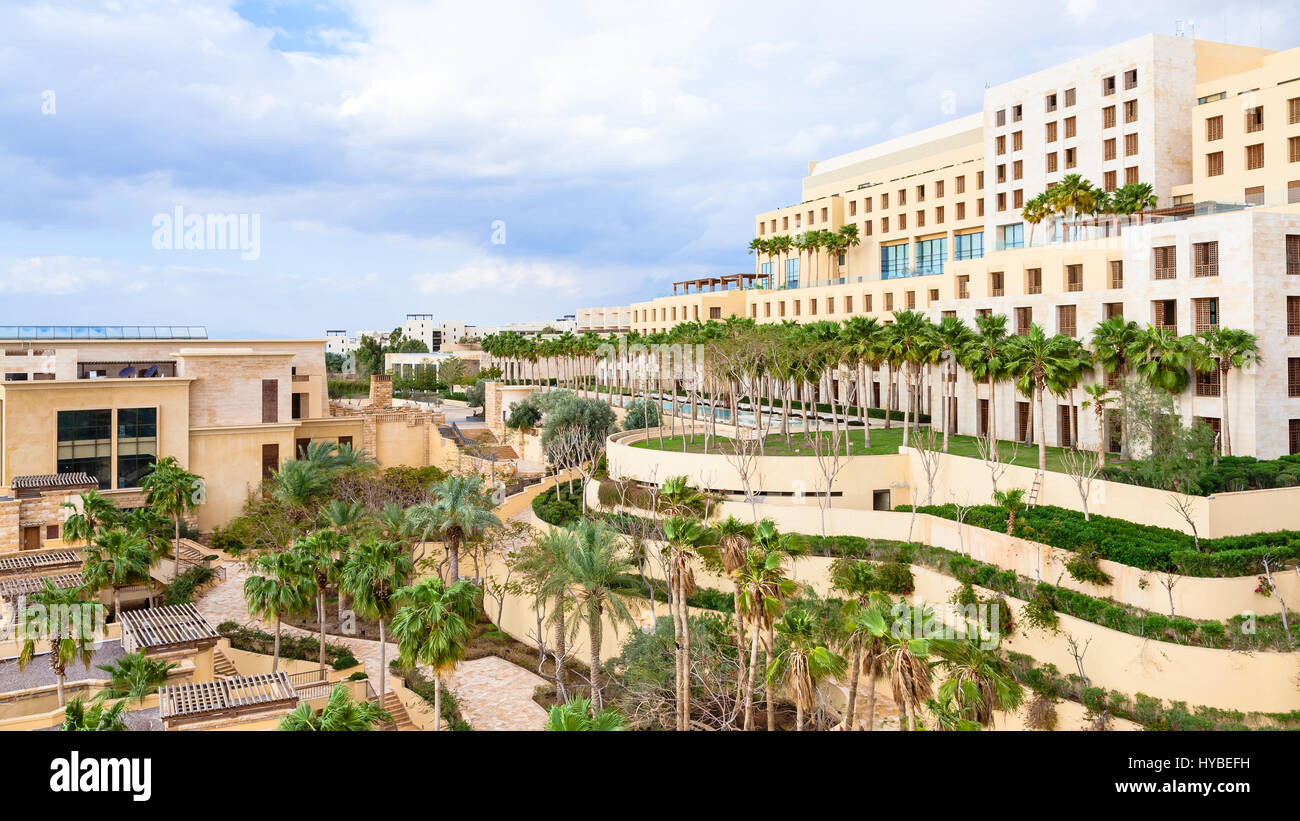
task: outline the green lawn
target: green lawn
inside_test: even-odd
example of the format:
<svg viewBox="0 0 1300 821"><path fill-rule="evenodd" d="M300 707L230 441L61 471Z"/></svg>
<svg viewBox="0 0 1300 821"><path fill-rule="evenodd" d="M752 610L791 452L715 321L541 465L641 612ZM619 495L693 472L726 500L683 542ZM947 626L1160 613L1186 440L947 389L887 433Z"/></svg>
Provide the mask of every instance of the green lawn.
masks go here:
<svg viewBox="0 0 1300 821"><path fill-rule="evenodd" d="M864 447L864 431L860 428L849 431L851 455L877 455L894 454L902 443L902 427L894 427L890 429L873 428L871 432L871 448ZM765 456L814 456L813 449L803 433L792 432L788 446L784 436L777 434L770 435L765 444ZM950 436L949 452L954 455L979 459L979 453L975 437L954 434ZM1037 469L1038 452L1037 447L1020 444L1012 464ZM1064 472L1060 460L1063 449L1056 447L1047 447L1047 466L1050 471ZM663 450L683 451L683 437L664 437ZM697 435L694 442L686 442L685 452L703 454L703 435ZM649 440L633 443L634 447L660 449L659 438L653 437ZM1006 460L1015 444L1004 440L999 446L1000 456ZM831 433L825 430L820 436L830 439ZM713 452L724 452L714 443Z"/></svg>

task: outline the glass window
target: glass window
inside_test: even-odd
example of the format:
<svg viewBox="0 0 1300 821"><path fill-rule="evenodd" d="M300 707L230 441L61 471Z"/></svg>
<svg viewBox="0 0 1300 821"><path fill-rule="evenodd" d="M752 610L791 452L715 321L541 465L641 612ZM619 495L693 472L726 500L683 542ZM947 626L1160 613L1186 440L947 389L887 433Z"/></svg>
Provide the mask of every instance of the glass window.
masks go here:
<svg viewBox="0 0 1300 821"><path fill-rule="evenodd" d="M1001 239L1003 248L1019 248L1024 247L1024 238L1023 223L1017 223L1009 225L1002 226L1000 230L1002 236Z"/></svg>
<svg viewBox="0 0 1300 821"><path fill-rule="evenodd" d="M791 288L798 287L799 277L799 260L797 259L788 259L785 261L786 271L786 287Z"/></svg>
<svg viewBox="0 0 1300 821"><path fill-rule="evenodd" d="M117 488L138 487L140 481L151 469L157 457L157 412L155 408L124 408L117 411L118 457L117 462Z"/></svg>
<svg viewBox="0 0 1300 821"><path fill-rule="evenodd" d="M95 477L101 490L111 488L111 458L112 410L93 410L59 411L57 415L57 473L83 472Z"/></svg>
<svg viewBox="0 0 1300 821"><path fill-rule="evenodd" d="M940 237L928 240L916 242L916 274L943 274L947 255L946 237Z"/></svg>
<svg viewBox="0 0 1300 821"><path fill-rule="evenodd" d="M882 278L893 278L907 275L909 251L907 243L881 247L881 272Z"/></svg>
<svg viewBox="0 0 1300 821"><path fill-rule="evenodd" d="M963 234L955 234L954 239L954 260L978 259L984 257L983 244L983 231Z"/></svg>

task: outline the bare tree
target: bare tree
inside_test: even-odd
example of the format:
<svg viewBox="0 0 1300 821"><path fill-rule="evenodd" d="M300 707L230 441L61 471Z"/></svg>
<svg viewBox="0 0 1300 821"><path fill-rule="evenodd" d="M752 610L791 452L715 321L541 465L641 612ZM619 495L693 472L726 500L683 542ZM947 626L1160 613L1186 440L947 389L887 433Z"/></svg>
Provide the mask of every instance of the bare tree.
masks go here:
<svg viewBox="0 0 1300 821"><path fill-rule="evenodd" d="M909 525L908 542L912 541L913 531L917 515L917 509L921 504L928 506L932 504L937 474L942 456L940 435L931 427L919 428L911 438L910 445L916 455L926 482L925 498L923 504L919 499L913 498L911 519Z"/></svg>
<svg viewBox="0 0 1300 821"><path fill-rule="evenodd" d="M998 483L1008 468L1014 461L1018 451L1019 443L1016 439L1011 442L1010 454L1004 456L998 443L993 440L990 436L975 436L977 450L981 459L989 471L993 493L998 491Z"/></svg>
<svg viewBox="0 0 1300 821"><path fill-rule="evenodd" d="M959 502L954 502L955 515L954 519L957 526L957 532L959 543L959 553L965 555L969 555L965 547L964 541L965 521L972 507L969 503L969 498L967 494L963 493L963 500Z"/></svg>
<svg viewBox="0 0 1300 821"><path fill-rule="evenodd" d="M1089 500L1094 483L1098 478L1101 471L1101 462L1095 453L1088 451L1067 449L1062 453L1061 462L1068 476L1072 479L1081 498L1082 510L1086 521L1090 521Z"/></svg>
<svg viewBox="0 0 1300 821"><path fill-rule="evenodd" d="M1166 589L1169 603L1171 619L1176 617L1173 595L1173 589L1183 577L1172 571L1160 574L1159 578L1162 586Z"/></svg>
<svg viewBox="0 0 1300 821"><path fill-rule="evenodd" d="M495 602L497 613L496 626L501 629L504 607L508 596L523 594L523 589L515 575L519 550L532 542L536 535L535 527L525 521L510 520L503 523L502 527L490 529L485 535L484 544L487 553L494 561L496 573L485 573L483 583L484 596Z"/></svg>
<svg viewBox="0 0 1300 821"><path fill-rule="evenodd" d="M1077 670L1084 687L1086 688L1091 686L1090 680L1086 674L1084 667L1083 661L1092 640L1091 636L1082 644L1071 633L1064 633L1068 651L1076 663Z"/></svg>
<svg viewBox="0 0 1300 821"><path fill-rule="evenodd" d="M1191 497L1177 493L1170 493L1168 505L1173 510L1187 523L1190 528L1193 537L1195 550L1200 553L1199 534L1193 514L1194 510Z"/></svg>
<svg viewBox="0 0 1300 821"><path fill-rule="evenodd" d="M822 479L817 496L821 517L821 536L826 537L826 511L831 506L832 490L834 482L845 465L846 460L841 449L841 439L845 434L840 426L834 424L829 432L814 431L809 439Z"/></svg>
<svg viewBox="0 0 1300 821"><path fill-rule="evenodd" d="M1284 559L1279 559L1270 553L1260 558L1264 571L1264 579L1270 591L1270 595L1278 600L1280 606L1283 631L1290 643L1290 637L1287 606L1274 580L1273 575L1274 570L1282 570L1288 567L1288 562Z"/></svg>

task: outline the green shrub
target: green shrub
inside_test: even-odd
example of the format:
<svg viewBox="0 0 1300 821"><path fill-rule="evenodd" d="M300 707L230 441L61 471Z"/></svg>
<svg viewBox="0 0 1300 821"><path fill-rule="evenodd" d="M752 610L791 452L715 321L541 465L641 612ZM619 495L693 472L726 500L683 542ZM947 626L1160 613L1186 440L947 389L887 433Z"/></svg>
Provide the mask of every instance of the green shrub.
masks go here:
<svg viewBox="0 0 1300 821"><path fill-rule="evenodd" d="M205 565L195 565L187 568L168 585L163 592L162 597L164 605L179 605L191 603L196 592L205 585L212 581L215 575L215 570Z"/></svg>
<svg viewBox="0 0 1300 821"><path fill-rule="evenodd" d="M581 518L581 504L582 483L574 480L571 490L569 482L562 482L556 487L552 487L535 497L532 503L533 512L543 521L554 526L563 526Z"/></svg>
<svg viewBox="0 0 1300 821"><path fill-rule="evenodd" d="M1090 552L1075 555L1066 565L1067 571L1071 577L1078 581L1093 584L1097 586L1108 586L1114 580L1100 568L1099 559L1095 553Z"/></svg>
<svg viewBox="0 0 1300 821"><path fill-rule="evenodd" d="M895 561L880 564L876 568L876 583L880 591L889 594L908 594L914 591L915 587L913 575L909 564L902 562Z"/></svg>

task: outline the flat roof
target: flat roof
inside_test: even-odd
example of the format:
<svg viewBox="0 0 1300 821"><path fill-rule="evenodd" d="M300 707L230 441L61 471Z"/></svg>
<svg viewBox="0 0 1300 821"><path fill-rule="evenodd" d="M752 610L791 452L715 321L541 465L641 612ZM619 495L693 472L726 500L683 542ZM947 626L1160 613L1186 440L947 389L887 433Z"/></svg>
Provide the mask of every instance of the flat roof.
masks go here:
<svg viewBox="0 0 1300 821"><path fill-rule="evenodd" d="M76 340L80 339L127 340L171 339L208 339L205 326L81 325L0 325L0 340Z"/></svg>

